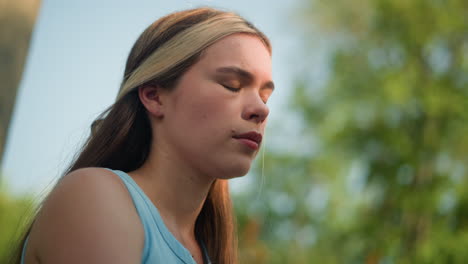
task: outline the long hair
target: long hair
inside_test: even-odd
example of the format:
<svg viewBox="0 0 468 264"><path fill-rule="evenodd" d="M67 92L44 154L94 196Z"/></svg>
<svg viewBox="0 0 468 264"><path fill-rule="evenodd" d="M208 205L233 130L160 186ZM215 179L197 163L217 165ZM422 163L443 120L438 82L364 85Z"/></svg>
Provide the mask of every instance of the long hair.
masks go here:
<svg viewBox="0 0 468 264"><path fill-rule="evenodd" d="M92 132L80 151L63 175L84 167L104 167L128 172L138 169L147 159L150 149L152 137L150 123L145 109L140 100L137 92L138 88L147 85L157 85L162 88L169 90L173 89L182 75L198 60L205 49L218 40L231 34L238 33L250 34L259 37L271 54L271 46L267 37L250 23L236 14L209 8L199 8L172 13L154 22L140 35L131 50L127 60L123 79L116 102L100 115L92 125ZM235 221L228 186L227 180L217 179L212 185L204 204L195 224L195 234L197 238L205 243L209 255L213 262L225 264L237 263L237 241ZM12 263L20 263L22 246L31 229L31 224L15 252Z"/></svg>

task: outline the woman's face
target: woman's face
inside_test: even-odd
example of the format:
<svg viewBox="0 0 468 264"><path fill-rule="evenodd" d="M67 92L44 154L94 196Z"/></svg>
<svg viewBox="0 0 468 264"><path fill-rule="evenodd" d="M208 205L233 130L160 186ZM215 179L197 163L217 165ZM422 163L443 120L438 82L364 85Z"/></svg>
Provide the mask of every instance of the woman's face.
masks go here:
<svg viewBox="0 0 468 264"><path fill-rule="evenodd" d="M174 90L165 95L164 102L164 117L160 127L161 139L165 141L180 161L185 163L204 174L212 177L225 179L245 175L248 171L261 143L259 135L263 136L269 109L266 104L273 90L271 67L271 55L261 40L257 37L245 34L233 34L218 41L205 50L199 61L190 68L181 78ZM241 135L251 131L250 135Z"/></svg>

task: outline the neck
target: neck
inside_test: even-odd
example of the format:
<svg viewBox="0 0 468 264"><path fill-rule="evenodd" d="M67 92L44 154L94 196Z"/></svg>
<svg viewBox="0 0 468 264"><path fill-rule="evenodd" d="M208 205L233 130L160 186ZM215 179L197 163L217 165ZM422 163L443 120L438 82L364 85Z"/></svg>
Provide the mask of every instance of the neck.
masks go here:
<svg viewBox="0 0 468 264"><path fill-rule="evenodd" d="M200 173L189 166L181 160L159 148L157 153L151 153L141 168L129 173L134 179L157 208L165 224L171 232L178 240L184 244L188 241L194 241L195 237L195 223L204 203L214 179Z"/></svg>

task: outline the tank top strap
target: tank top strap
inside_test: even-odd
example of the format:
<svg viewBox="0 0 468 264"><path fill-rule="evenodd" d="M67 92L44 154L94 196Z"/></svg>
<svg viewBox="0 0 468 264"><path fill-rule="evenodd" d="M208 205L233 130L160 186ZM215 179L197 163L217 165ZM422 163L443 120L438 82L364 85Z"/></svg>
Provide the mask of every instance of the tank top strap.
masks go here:
<svg viewBox="0 0 468 264"><path fill-rule="evenodd" d="M28 241L29 239L29 235L28 235L25 240L25 242L24 242L21 256L21 260L20 263L23 264L24 264L25 255Z"/></svg>
<svg viewBox="0 0 468 264"><path fill-rule="evenodd" d="M157 242L152 239L161 237L175 255L183 262L189 264L196 264L190 253L172 234L165 225L156 207L149 198L133 179L130 175L122 171L107 169L118 175L126 186L133 201L142 222L145 234L145 243L143 254L143 263L149 263L145 261L151 258L151 252L150 251L152 247Z"/></svg>

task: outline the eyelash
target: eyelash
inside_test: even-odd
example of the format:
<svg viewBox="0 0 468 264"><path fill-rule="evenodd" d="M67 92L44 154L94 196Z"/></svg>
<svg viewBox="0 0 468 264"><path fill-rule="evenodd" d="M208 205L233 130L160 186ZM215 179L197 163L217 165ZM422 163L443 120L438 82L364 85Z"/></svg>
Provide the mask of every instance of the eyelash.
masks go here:
<svg viewBox="0 0 468 264"><path fill-rule="evenodd" d="M225 85L221 85L224 87L229 90L233 92L238 92L242 89L238 88L235 88Z"/></svg>
<svg viewBox="0 0 468 264"><path fill-rule="evenodd" d="M240 88L235 88L225 85L221 84L223 87L233 92L237 92L236 93L240 91L242 89ZM267 103L268 100L264 100L262 97L262 102L263 100L264 104L268 104Z"/></svg>

